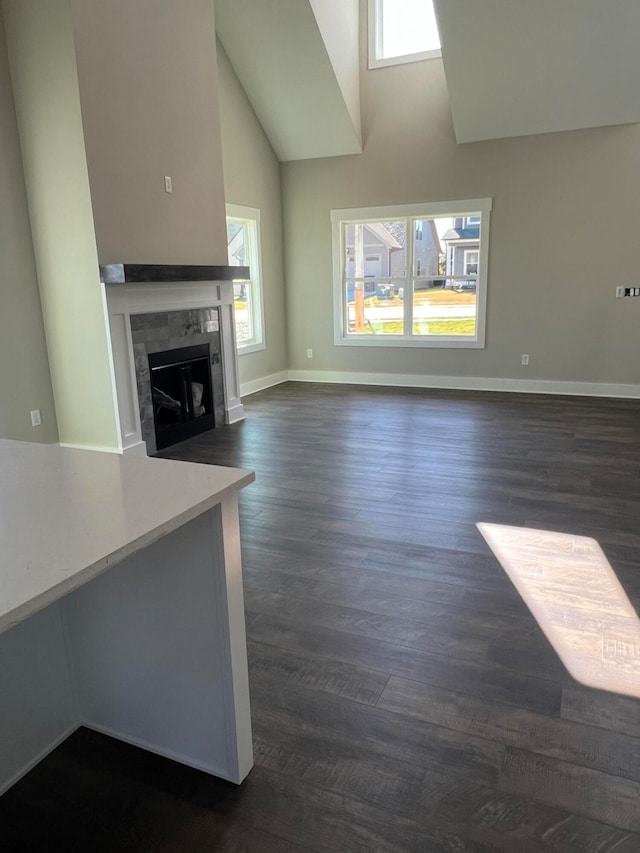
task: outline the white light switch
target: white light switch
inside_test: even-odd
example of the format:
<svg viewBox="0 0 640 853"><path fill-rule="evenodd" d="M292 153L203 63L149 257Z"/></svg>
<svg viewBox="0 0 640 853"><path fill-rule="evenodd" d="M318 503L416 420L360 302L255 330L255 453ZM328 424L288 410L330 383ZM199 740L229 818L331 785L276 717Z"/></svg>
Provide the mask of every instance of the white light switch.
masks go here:
<svg viewBox="0 0 640 853"><path fill-rule="evenodd" d="M165 176L164 179L165 192L168 193L172 193L172 178L169 176Z"/></svg>

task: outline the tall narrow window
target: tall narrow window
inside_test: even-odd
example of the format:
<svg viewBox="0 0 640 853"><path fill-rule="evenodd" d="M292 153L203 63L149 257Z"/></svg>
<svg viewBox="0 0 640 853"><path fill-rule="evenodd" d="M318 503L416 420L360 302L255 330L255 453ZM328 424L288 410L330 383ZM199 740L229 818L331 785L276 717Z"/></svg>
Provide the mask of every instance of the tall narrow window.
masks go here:
<svg viewBox="0 0 640 853"><path fill-rule="evenodd" d="M263 316L263 302L261 282L260 229L260 210L228 204L227 209L227 225L228 261L230 266L248 266L250 270L250 280L234 282L234 311L236 338L236 344L240 354L265 349L265 340Z"/></svg>
<svg viewBox="0 0 640 853"><path fill-rule="evenodd" d="M369 68L374 68L438 57L441 55L439 34L432 0L369 0Z"/></svg>

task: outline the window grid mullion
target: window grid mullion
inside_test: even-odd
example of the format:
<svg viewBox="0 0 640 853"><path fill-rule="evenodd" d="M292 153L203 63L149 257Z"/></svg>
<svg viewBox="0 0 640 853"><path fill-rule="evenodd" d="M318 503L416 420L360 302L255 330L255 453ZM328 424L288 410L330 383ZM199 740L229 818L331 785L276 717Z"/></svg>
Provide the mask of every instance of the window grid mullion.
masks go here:
<svg viewBox="0 0 640 853"><path fill-rule="evenodd" d="M404 288L404 295L403 299L404 307L404 336L408 338L412 337L413 323L413 273L414 275L415 220L411 219L407 219L406 232L407 249L406 258L406 282Z"/></svg>

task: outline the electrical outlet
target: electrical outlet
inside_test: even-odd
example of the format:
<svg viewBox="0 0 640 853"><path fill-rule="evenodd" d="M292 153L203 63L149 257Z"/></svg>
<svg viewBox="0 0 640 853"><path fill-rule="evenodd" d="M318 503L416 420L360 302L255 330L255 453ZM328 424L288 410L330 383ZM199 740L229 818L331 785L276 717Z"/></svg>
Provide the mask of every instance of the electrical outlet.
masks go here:
<svg viewBox="0 0 640 853"><path fill-rule="evenodd" d="M524 366L528 366L529 364L529 355L527 354L522 354L521 359L521 365Z"/></svg>
<svg viewBox="0 0 640 853"><path fill-rule="evenodd" d="M30 412L32 427L39 427L42 423L41 417L41 413L39 409L37 409Z"/></svg>
<svg viewBox="0 0 640 853"><path fill-rule="evenodd" d="M312 357L313 359L313 350L310 348L308 348L307 351L307 358L311 359Z"/></svg>
<svg viewBox="0 0 640 853"><path fill-rule="evenodd" d="M165 192L168 193L172 193L172 179L169 175L164 177L164 182Z"/></svg>

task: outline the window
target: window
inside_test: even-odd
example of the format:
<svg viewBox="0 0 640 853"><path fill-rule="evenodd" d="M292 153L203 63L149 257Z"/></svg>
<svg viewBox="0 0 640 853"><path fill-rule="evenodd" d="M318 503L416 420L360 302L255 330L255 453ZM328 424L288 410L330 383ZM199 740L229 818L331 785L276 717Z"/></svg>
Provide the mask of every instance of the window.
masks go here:
<svg viewBox="0 0 640 853"><path fill-rule="evenodd" d="M483 348L484 344L488 241L491 198L464 201L332 211L334 274L335 341L336 345L451 347ZM471 232L463 226L469 217L476 222Z"/></svg>
<svg viewBox="0 0 640 853"><path fill-rule="evenodd" d="M369 0L369 69L433 58L441 57L440 42L434 8L432 0Z"/></svg>
<svg viewBox="0 0 640 853"><path fill-rule="evenodd" d="M479 254L478 250L472 250L466 249L464 252L464 273L468 276L477 276L479 263Z"/></svg>
<svg viewBox="0 0 640 853"><path fill-rule="evenodd" d="M471 228L476 227L480 225L480 215L472 215L464 217L464 228Z"/></svg>
<svg viewBox="0 0 640 853"><path fill-rule="evenodd" d="M250 281L234 282L234 311L236 338L236 344L240 354L265 349L261 279L260 235L260 211L256 209L227 204L227 221L228 261L230 266L248 266L250 270Z"/></svg>

